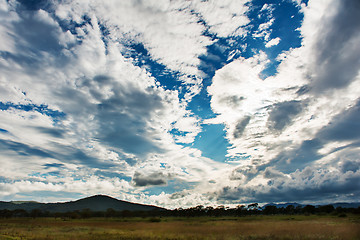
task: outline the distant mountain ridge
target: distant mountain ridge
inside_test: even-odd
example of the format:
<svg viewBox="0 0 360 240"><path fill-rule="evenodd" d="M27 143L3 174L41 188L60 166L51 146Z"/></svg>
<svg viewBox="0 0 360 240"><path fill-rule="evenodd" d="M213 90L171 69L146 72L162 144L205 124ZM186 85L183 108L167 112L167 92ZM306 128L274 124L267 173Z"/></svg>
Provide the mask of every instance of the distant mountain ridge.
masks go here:
<svg viewBox="0 0 360 240"><path fill-rule="evenodd" d="M32 201L12 201L10 202L0 201L0 211L5 209L10 210L22 209L27 211L31 211L35 209L39 209L43 211L47 211L53 213L57 212L61 213L70 212L78 210L88 209L95 212L104 212L110 208L116 211L162 211L167 209L155 206L133 203L117 199L109 196L103 195L97 195L89 197L84 198L74 201L54 203L43 203ZM301 204L294 202L292 203L270 203L263 206L262 209L265 209L266 206L274 206L278 208L285 208L290 205L303 208L308 204ZM351 203L339 203L327 204L332 206L335 208L339 207L346 208L356 208L360 207L360 202L355 202ZM327 205L325 204L323 205L313 205L316 207Z"/></svg>
<svg viewBox="0 0 360 240"><path fill-rule="evenodd" d="M354 202L350 203L342 202L337 202L339 203L326 204L322 204L318 205L318 204L313 205L317 207L327 205L331 205L335 208L339 207L346 208L356 208L360 207L360 202ZM307 204L300 204L295 202L293 203L280 203L282 204L274 203L270 203L263 206L264 209L267 206L274 206L278 208L285 208L290 205L294 206L295 207L303 207L307 205L309 205ZM309 204L310 205L312 205L313 204Z"/></svg>
<svg viewBox="0 0 360 240"><path fill-rule="evenodd" d="M123 210L132 211L145 211L164 210L166 209L155 206L150 205L138 204L120 200L104 195L97 195L88 197L74 201L59 203L42 203L30 201L28 202L24 201L6 202L0 201L0 210L6 209L9 210L22 209L28 211L39 209L43 211L56 212L60 213L74 211L78 210L89 209L92 211L105 211L110 208L111 208L117 211L125 211Z"/></svg>

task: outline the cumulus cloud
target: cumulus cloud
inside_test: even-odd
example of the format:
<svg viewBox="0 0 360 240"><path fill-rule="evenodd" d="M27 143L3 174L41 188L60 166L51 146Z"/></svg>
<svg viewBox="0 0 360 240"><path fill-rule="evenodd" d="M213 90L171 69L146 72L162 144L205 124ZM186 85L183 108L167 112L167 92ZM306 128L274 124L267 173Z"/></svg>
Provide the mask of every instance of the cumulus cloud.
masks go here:
<svg viewBox="0 0 360 240"><path fill-rule="evenodd" d="M189 133L182 141L191 142L199 131L198 121L179 99L177 90L166 90L157 83L156 79L143 69L132 64L131 59L126 59L122 54L124 46L115 40L116 34L109 36L106 42L101 29L101 21L105 24L105 13L100 8L97 16L88 14L88 5L79 11L74 11L82 6L80 2L53 6L60 20L43 9L25 9L16 4L4 3L3 15L14 16L6 22L7 38L3 45L6 50L2 52L0 66L2 73L1 84L4 94L1 94L1 141L3 158L1 162L5 169L2 175L13 180L29 177L34 173L45 174L48 181L55 181L56 175L61 176L65 170L54 170L55 176L46 175L50 172L42 167L51 160L81 168L112 169L126 178L134 175L134 169L152 154L164 154L175 149L179 149L169 131L176 129ZM149 14L162 6L131 6L127 8ZM127 26L129 20L118 20L108 23L110 31L119 26L121 21ZM77 171L76 167L69 172L76 173L81 180L89 173ZM174 11L174 21L182 21L181 12ZM153 19L160 24L166 24L166 21ZM23 158L26 164L20 163L17 158ZM192 60L188 59L184 61L192 66ZM20 172L16 177L11 172ZM67 9L72 5L75 10ZM196 58L197 52L190 57ZM186 150L182 157L187 157ZM112 3L104 7L112 7ZM10 44L16 44L13 49ZM77 24L71 25L74 20Z"/></svg>
<svg viewBox="0 0 360 240"><path fill-rule="evenodd" d="M145 175L138 172L135 172L134 176L133 177L133 181L135 182L135 186L140 186L140 187L152 185L162 185L166 184L166 176L161 172L156 172L149 174Z"/></svg>
<svg viewBox="0 0 360 240"><path fill-rule="evenodd" d="M359 139L360 127L360 100L355 104L355 105L348 109L347 109L340 114L334 117L331 122L320 130L317 135L318 137L327 141L346 140L355 140Z"/></svg>
<svg viewBox="0 0 360 240"><path fill-rule="evenodd" d="M278 37L273 39L272 38L269 42L268 41L265 45L266 48L270 48L270 47L278 45L281 39Z"/></svg>
<svg viewBox="0 0 360 240"><path fill-rule="evenodd" d="M273 45L270 44L278 43L276 43L278 38L270 40L269 39L272 31L271 26L274 23L275 19L276 18L271 18L270 20L264 23L260 24L257 30L257 31L254 32L253 37L256 38L264 38L265 41L269 41L269 42L267 44L269 47ZM269 44L270 41L272 43ZM279 40L280 42L280 39Z"/></svg>
<svg viewBox="0 0 360 240"><path fill-rule="evenodd" d="M225 187L219 192L215 194L218 198L246 202L252 202L260 199L265 202L289 202L294 201L315 203L320 202L324 199L331 201L343 200L347 201L356 200L351 196L358 194L359 184L359 171L354 172L349 171L344 174L338 170L334 170L330 171L326 169L314 169L310 167L306 167L305 169L296 171L284 177L279 174L269 174L268 170L265 176L267 177L271 176L272 180L267 180L262 183L249 186ZM339 200L339 195L343 196Z"/></svg>
<svg viewBox="0 0 360 240"><path fill-rule="evenodd" d="M209 31L215 34L220 37L237 36L246 34L245 26L250 22L246 14L248 10L246 3L248 1L239 1L227 0L222 2L214 1L192 1L191 7L196 11L200 13L201 16L209 27Z"/></svg>
<svg viewBox="0 0 360 240"><path fill-rule="evenodd" d="M222 37L245 34L243 28L249 21L245 13L247 9L244 2L232 1L227 1L220 3L211 1L207 2L199 1L165 1L141 1L137 2L125 1L109 1L104 4L100 4L94 0L89 3L81 1L62 3L56 11L57 15L62 19L68 21L71 19L81 19L82 15L92 15L94 10L99 20L105 25L113 38L123 41L130 41L142 43L154 60L162 64L172 71L179 72L186 75L199 75L203 74L197 69L200 63L199 56L206 54L206 47L212 44L212 40L202 34L208 29L212 32ZM202 20L206 22L204 25L198 23Z"/></svg>
<svg viewBox="0 0 360 240"><path fill-rule="evenodd" d="M228 176L233 183L225 183L222 190L214 194L221 199L251 201L258 199L269 201L313 200L320 196L325 196L331 199L336 197L339 190L346 199L351 199L355 190L352 186L358 178L357 168L353 168L354 161L345 156L358 151L357 118L358 114L358 90L353 89L359 82L359 70L358 61L353 58L358 45L349 44L358 38L359 32L347 19L359 22L357 12L360 8L355 1L344 2L332 1L309 1L308 6L302 5L304 16L304 22L301 28L303 43L301 47L281 53L277 58L280 62L275 75L262 80L260 76L267 63L266 55L262 53L247 59L240 58L218 70L208 91L211 96L211 107L218 116L206 122L225 123L227 136L231 145L228 149L228 156L238 160L241 165ZM271 26L271 21L260 26L258 34L266 30ZM355 170L346 173L348 177L342 177L343 169ZM341 158L346 159L339 168L338 163ZM340 35L342 26L345 33ZM330 27L335 23L335 28ZM330 184L334 184L333 190ZM296 193L302 193L303 197Z"/></svg>
<svg viewBox="0 0 360 240"><path fill-rule="evenodd" d="M111 178L102 179L95 176L91 176L87 178L86 177L86 181L72 179L71 181L61 182L57 183L55 182L51 183L47 182L36 182L29 180L24 180L8 183L0 182L1 197L7 196L18 197L16 198L26 199L28 194L34 194L34 198L31 198L37 201L43 201L47 202L51 201L63 201L68 200L66 194L77 193L79 189L83 189L82 195L78 195L78 197L82 197L87 196L98 194L104 194L115 195L122 198L122 194L132 189L130 185L127 181L114 178L110 179ZM56 191L62 193L55 198L50 198L46 197L46 193L52 191Z"/></svg>

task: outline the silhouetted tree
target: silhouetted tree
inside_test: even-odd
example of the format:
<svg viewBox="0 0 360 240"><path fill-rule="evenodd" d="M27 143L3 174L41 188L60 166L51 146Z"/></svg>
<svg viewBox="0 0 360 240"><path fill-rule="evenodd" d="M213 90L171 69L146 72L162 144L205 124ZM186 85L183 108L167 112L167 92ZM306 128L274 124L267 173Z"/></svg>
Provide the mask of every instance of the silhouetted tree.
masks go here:
<svg viewBox="0 0 360 240"><path fill-rule="evenodd" d="M294 214L295 212L295 207L292 205L288 205L287 207L286 205L285 212L287 214Z"/></svg>
<svg viewBox="0 0 360 240"><path fill-rule="evenodd" d="M109 207L106 211L105 216L108 217L116 217L117 213L114 209L110 208Z"/></svg>
<svg viewBox="0 0 360 240"><path fill-rule="evenodd" d="M29 215L27 211L23 209L17 209L13 211L12 212L12 217L28 217Z"/></svg>
<svg viewBox="0 0 360 240"><path fill-rule="evenodd" d="M214 216L221 216L225 215L226 210L225 207L226 206L221 205L217 207L213 210Z"/></svg>
<svg viewBox="0 0 360 240"><path fill-rule="evenodd" d="M89 208L85 208L87 209L84 209L80 212L81 218L88 218L92 217L92 212Z"/></svg>
<svg viewBox="0 0 360 240"><path fill-rule="evenodd" d="M42 211L39 209L33 209L30 213L30 217L35 218L43 216L42 215Z"/></svg>
<svg viewBox="0 0 360 240"><path fill-rule="evenodd" d="M121 216L124 217L132 217L133 213L132 215L131 211L127 210L125 210L121 212Z"/></svg>
<svg viewBox="0 0 360 240"><path fill-rule="evenodd" d="M77 219L81 218L81 215L79 211L76 210L71 212L66 212L64 215L65 217L73 219Z"/></svg>
<svg viewBox="0 0 360 240"><path fill-rule="evenodd" d="M268 215L273 214L277 214L278 212L278 211L277 207L272 205L269 205L265 207L262 212L264 213L262 214L266 214Z"/></svg>
<svg viewBox="0 0 360 240"><path fill-rule="evenodd" d="M0 210L0 217L3 218L11 218L12 216L12 211L11 211L7 209L2 209L4 210Z"/></svg>
<svg viewBox="0 0 360 240"><path fill-rule="evenodd" d="M333 206L334 205L323 205L325 206L320 206L318 207L318 211L322 213L330 213L334 211L335 210Z"/></svg>
<svg viewBox="0 0 360 240"><path fill-rule="evenodd" d="M302 209L304 213L310 214L314 214L316 210L315 206L311 205L306 205L306 206L302 208L304 209Z"/></svg>

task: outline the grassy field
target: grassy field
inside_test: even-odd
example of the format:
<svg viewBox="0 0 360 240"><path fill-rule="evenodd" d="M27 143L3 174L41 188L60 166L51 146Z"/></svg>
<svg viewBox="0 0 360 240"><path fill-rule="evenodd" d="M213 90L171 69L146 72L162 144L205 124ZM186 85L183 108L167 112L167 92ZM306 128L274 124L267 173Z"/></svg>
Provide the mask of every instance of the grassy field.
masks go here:
<svg viewBox="0 0 360 240"><path fill-rule="evenodd" d="M116 239L227 239L327 239L360 239L360 216L354 216L340 217L334 216L260 216L233 218L178 218L144 219L140 218L120 219L88 219L66 220L50 218L24 219L0 219L0 239L74 239L78 240L85 239L103 240Z"/></svg>

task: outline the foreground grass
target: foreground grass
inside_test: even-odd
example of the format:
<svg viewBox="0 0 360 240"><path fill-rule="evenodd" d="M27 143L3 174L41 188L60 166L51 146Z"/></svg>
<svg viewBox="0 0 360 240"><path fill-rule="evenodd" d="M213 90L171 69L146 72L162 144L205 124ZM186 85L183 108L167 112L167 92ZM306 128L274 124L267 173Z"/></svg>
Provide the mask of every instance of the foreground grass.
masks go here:
<svg viewBox="0 0 360 240"><path fill-rule="evenodd" d="M194 218L172 218L150 219L133 218L129 219L98 219L66 220L50 218L26 219L0 219L0 239L79 239L92 239L96 240L109 239L213 239L312 239L360 239L360 216L350 216L341 218L334 216L314 216L259 216L235 218L212 218L208 217Z"/></svg>

